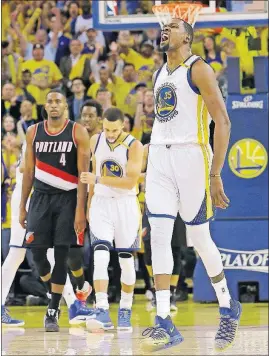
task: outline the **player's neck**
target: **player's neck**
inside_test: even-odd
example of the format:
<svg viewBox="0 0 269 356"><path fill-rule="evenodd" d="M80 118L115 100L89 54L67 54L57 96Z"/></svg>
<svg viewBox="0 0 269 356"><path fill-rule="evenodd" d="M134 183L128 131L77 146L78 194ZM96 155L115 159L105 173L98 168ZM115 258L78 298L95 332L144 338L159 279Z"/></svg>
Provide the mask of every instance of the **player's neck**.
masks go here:
<svg viewBox="0 0 269 356"><path fill-rule="evenodd" d="M88 132L89 134L89 138L92 139L90 138L96 134L99 134L101 132L100 128L96 127L98 128L96 128L92 131Z"/></svg>
<svg viewBox="0 0 269 356"><path fill-rule="evenodd" d="M56 133L62 130L62 128L66 125L66 121L67 121L65 117L63 117L57 120L53 120L49 118L48 119L46 122L47 128L50 133Z"/></svg>
<svg viewBox="0 0 269 356"><path fill-rule="evenodd" d="M188 48L181 48L174 51L171 51L167 52L167 65L170 71L172 71L180 65L189 58L192 54L190 49Z"/></svg>

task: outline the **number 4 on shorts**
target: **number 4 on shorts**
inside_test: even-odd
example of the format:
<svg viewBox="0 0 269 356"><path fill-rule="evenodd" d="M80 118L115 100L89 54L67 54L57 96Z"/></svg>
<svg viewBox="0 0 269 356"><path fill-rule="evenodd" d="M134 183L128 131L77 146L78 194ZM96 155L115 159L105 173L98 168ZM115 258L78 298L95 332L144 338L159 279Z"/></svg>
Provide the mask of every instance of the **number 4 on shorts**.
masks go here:
<svg viewBox="0 0 269 356"><path fill-rule="evenodd" d="M62 153L61 158L60 156L60 161L59 161L64 167L66 164L66 162L65 153Z"/></svg>

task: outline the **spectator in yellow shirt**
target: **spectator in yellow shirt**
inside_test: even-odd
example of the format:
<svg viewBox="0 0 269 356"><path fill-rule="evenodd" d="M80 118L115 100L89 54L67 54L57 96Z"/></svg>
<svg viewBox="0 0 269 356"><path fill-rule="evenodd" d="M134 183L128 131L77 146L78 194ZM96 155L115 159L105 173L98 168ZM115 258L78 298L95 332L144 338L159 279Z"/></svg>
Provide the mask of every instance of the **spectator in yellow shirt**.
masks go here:
<svg viewBox="0 0 269 356"><path fill-rule="evenodd" d="M109 92L113 93L114 87L114 85L109 77L110 77L109 69L106 66L102 65L99 70L99 74L100 82L93 83L89 88L87 94L88 96L94 98L92 99L96 99L97 93L100 88L104 88L108 90Z"/></svg>
<svg viewBox="0 0 269 356"><path fill-rule="evenodd" d="M136 102L136 92L134 89L137 84L136 79L136 73L134 65L130 63L125 63L123 70L123 78L114 76L114 94L117 107L124 113L134 116L135 112Z"/></svg>
<svg viewBox="0 0 269 356"><path fill-rule="evenodd" d="M41 110L46 100L46 96L50 89L58 87L61 83L63 77L59 69L55 63L51 61L44 59L44 46L40 44L35 44L33 47L33 59L28 61L24 62L22 66L22 70L29 69L32 75L32 79L31 84L35 87L37 104L38 118L40 120L42 120Z"/></svg>

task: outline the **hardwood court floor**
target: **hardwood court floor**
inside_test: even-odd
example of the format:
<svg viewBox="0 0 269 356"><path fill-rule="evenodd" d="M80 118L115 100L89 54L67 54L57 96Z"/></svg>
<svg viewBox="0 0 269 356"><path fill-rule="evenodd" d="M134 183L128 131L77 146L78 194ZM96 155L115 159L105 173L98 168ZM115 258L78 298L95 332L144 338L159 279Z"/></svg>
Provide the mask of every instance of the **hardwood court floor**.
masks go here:
<svg viewBox="0 0 269 356"><path fill-rule="evenodd" d="M153 325L155 312L149 310L149 304L143 296L136 296L133 311L132 321L134 329L133 333L119 333L115 330L110 332L100 333L90 333L83 327L69 327L68 320L68 315L66 307L62 307L62 313L60 321L61 333L45 333L43 327L43 319L45 307L11 307L10 312L13 317L25 320L25 326L21 328L2 328L2 355L146 355L151 354L141 349L142 331L147 327ZM183 343L175 347L153 353L157 355L219 355L214 349L214 338L218 322L218 309L216 304L197 304L189 300L188 302L178 303L178 311L173 313L172 317L175 323L179 328L185 339ZM236 342L233 347L222 353L222 355L268 355L268 305L264 303L258 304L243 304L243 312L241 320L241 324ZM116 327L117 317L117 305L113 304L111 308L111 316Z"/></svg>

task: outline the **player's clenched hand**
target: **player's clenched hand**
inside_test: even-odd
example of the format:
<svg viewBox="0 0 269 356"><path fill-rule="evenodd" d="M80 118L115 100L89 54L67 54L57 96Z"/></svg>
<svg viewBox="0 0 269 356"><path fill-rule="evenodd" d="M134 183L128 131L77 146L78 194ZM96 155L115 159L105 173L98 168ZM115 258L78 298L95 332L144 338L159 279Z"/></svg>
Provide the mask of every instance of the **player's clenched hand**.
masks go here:
<svg viewBox="0 0 269 356"><path fill-rule="evenodd" d="M82 232L86 229L86 218L84 209L76 209L74 225L75 232L78 234Z"/></svg>
<svg viewBox="0 0 269 356"><path fill-rule="evenodd" d="M226 195L225 195L222 181L221 177L211 177L210 188L211 196L213 205L218 208L225 209L229 206L229 203L230 201Z"/></svg>
<svg viewBox="0 0 269 356"><path fill-rule="evenodd" d="M26 228L27 212L25 208L20 208L19 221L20 225L24 228L22 229L26 229Z"/></svg>
<svg viewBox="0 0 269 356"><path fill-rule="evenodd" d="M89 184L94 185L96 181L96 177L93 173L87 172L82 172L80 176L80 181L85 184Z"/></svg>

